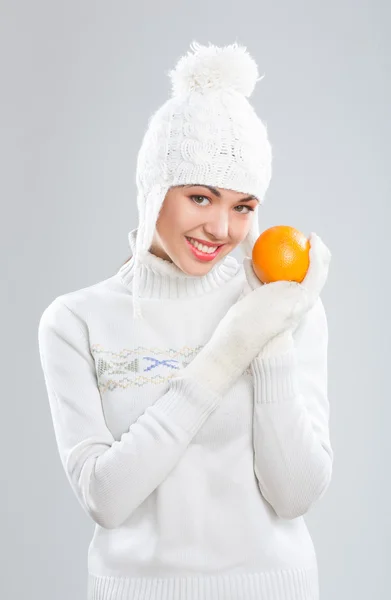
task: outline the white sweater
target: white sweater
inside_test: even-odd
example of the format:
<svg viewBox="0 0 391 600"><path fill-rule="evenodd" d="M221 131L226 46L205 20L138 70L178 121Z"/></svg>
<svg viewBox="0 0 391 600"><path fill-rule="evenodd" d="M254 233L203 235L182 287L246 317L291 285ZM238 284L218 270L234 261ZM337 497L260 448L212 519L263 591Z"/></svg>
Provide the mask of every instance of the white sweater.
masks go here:
<svg viewBox="0 0 391 600"><path fill-rule="evenodd" d="M132 296L133 258L112 276L96 284L56 297L42 314L39 325L39 348L59 455L71 485L81 505L96 524L88 552L88 600L319 600L317 557L303 516L323 495L331 480L333 455L329 435L329 406L327 394L327 320L321 299L305 316L294 333L295 348L268 358L256 358L225 397L217 397L200 382L182 376L183 369L208 341L222 316L240 296L246 282L243 266L230 254L203 277L189 277L172 264L149 253L143 264L141 287L144 321L133 321Z"/></svg>

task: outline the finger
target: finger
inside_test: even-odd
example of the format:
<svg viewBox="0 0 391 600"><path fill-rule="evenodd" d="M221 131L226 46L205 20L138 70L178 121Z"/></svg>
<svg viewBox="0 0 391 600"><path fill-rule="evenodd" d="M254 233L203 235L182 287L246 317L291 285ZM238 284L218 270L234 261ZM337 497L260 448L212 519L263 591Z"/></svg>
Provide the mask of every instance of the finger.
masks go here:
<svg viewBox="0 0 391 600"><path fill-rule="evenodd" d="M314 298L319 295L325 284L328 276L329 266L331 259L331 252L321 239L316 233L312 232L309 237L310 241L310 249L309 253L310 257L310 264L306 275L302 283L302 284Z"/></svg>
<svg viewBox="0 0 391 600"><path fill-rule="evenodd" d="M330 262L331 257L331 253L329 249L323 241L321 237L314 232L311 232L310 237L309 235L310 246L313 246L317 255L322 255L322 260Z"/></svg>

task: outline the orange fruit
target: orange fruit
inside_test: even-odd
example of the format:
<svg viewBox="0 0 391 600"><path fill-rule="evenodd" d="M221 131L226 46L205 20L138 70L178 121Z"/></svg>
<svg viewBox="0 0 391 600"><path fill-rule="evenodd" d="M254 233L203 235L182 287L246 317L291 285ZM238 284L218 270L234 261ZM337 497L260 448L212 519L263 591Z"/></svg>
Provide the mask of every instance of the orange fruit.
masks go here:
<svg viewBox="0 0 391 600"><path fill-rule="evenodd" d="M268 283L281 280L294 281L301 283L306 275L310 262L309 253L310 247L310 243L306 236L298 230L293 227L284 225L279 225L270 228L261 233L254 245L252 252L252 262L253 268L258 278L264 283Z"/></svg>

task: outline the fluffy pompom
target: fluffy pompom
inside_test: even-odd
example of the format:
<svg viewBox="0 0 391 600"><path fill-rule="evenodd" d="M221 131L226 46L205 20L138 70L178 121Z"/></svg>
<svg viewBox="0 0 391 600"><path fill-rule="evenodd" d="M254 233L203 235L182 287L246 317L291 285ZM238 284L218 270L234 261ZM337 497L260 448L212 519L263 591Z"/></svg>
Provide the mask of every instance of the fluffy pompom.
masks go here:
<svg viewBox="0 0 391 600"><path fill-rule="evenodd" d="M175 68L169 72L172 84L172 96L186 94L191 91L206 89L214 90L223 89L233 89L247 97L252 94L257 81L264 77L259 77L257 64L244 47L236 43L223 47L218 47L209 43L208 47L193 41L187 54L180 58Z"/></svg>

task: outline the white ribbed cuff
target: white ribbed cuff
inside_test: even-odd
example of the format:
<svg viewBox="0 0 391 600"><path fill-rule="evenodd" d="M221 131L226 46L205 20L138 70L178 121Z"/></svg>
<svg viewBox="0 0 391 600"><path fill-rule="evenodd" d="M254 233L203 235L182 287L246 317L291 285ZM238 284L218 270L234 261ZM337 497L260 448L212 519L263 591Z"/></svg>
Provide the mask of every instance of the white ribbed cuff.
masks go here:
<svg viewBox="0 0 391 600"><path fill-rule="evenodd" d="M220 401L220 397L205 386L190 377L179 376L171 379L168 391L152 405L153 410L158 410L163 413L171 419L184 430L193 436L199 430L204 422L208 417L217 407Z"/></svg>
<svg viewBox="0 0 391 600"><path fill-rule="evenodd" d="M297 379L298 377L298 357L296 348L292 348L286 352L280 354L262 358L258 356L251 362L251 368L254 379L255 393L255 401L259 404L268 404L293 400L298 395L299 391Z"/></svg>

